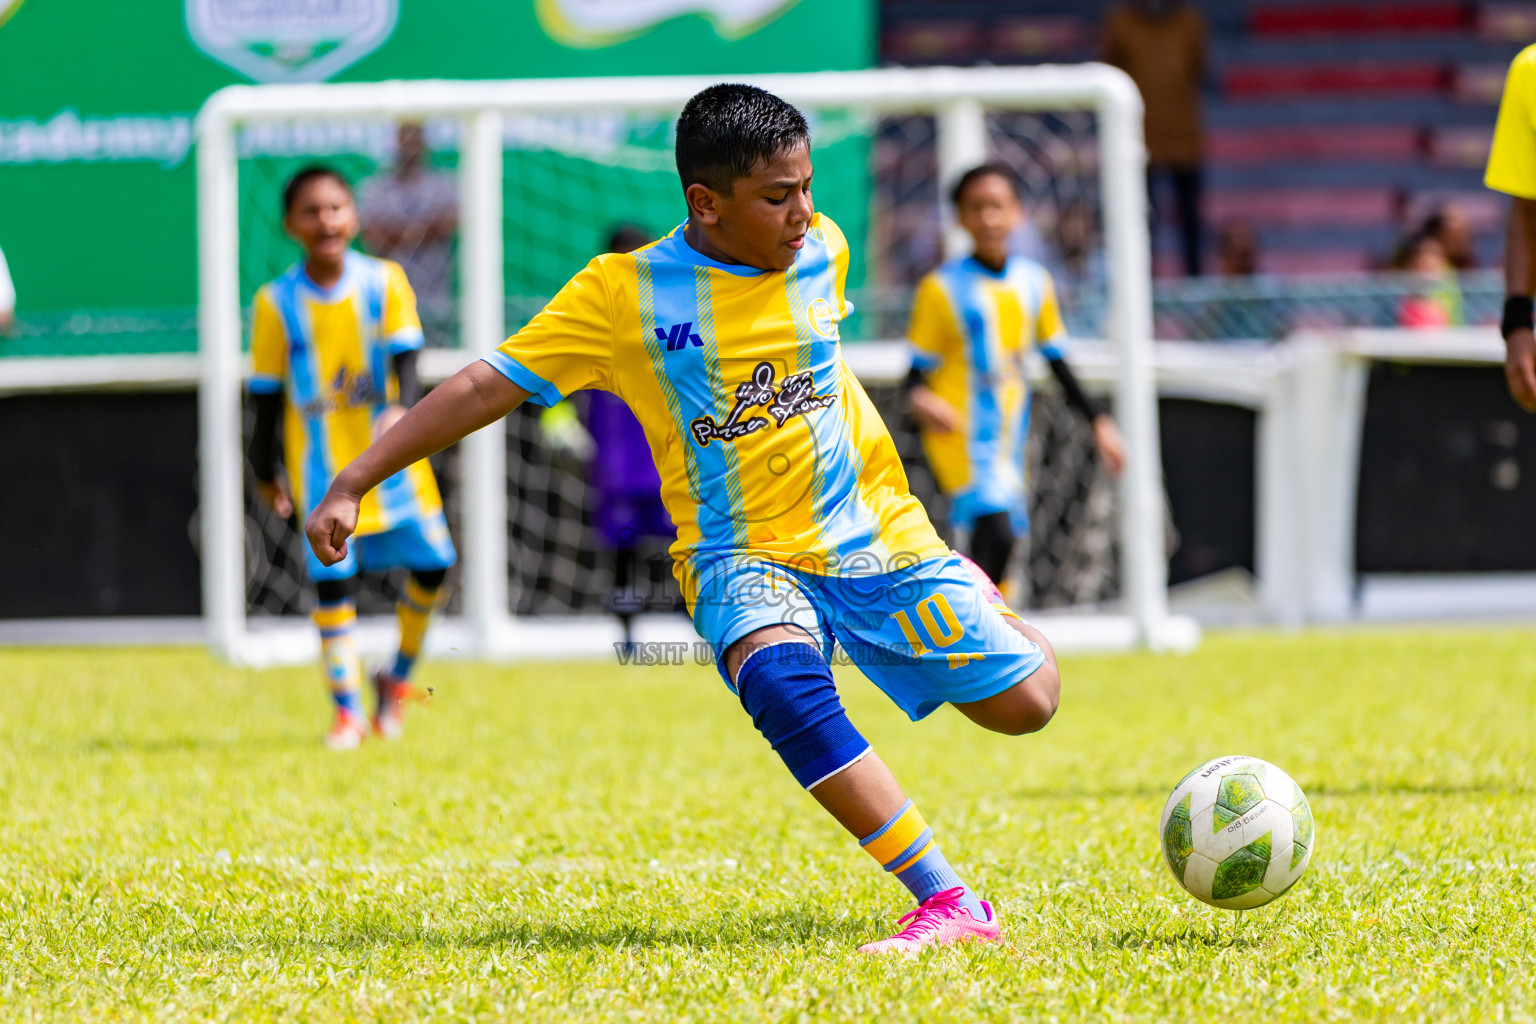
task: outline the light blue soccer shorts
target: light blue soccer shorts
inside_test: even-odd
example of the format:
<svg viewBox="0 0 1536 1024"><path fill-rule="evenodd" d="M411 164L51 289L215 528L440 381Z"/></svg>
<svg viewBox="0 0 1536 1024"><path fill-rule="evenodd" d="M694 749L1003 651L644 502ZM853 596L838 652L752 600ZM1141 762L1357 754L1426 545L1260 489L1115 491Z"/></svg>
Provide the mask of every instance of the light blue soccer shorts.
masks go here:
<svg viewBox="0 0 1536 1024"><path fill-rule="evenodd" d="M391 530L350 539L346 556L334 565L322 566L309 544L305 543L306 564L310 579L317 582L348 579L362 572L374 572L397 568L423 572L445 569L454 564L457 557L443 512L405 521Z"/></svg>
<svg viewBox="0 0 1536 1024"><path fill-rule="evenodd" d="M762 627L783 624L797 625L811 634L830 663L838 643L851 661L915 722L947 703L964 703L991 697L1029 676L1045 662L1041 649L1011 626L955 554L890 572L863 574L823 575L748 556L725 557L698 567L699 591L692 613L696 631L713 646L719 671L725 677L725 650L735 641ZM735 692L732 679L725 682Z"/></svg>

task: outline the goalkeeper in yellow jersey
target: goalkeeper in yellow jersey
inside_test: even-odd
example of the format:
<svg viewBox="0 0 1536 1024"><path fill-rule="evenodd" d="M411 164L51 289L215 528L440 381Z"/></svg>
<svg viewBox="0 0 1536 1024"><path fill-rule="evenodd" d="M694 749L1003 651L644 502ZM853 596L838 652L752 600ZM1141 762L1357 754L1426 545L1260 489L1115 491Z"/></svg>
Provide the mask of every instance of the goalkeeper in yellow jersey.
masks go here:
<svg viewBox="0 0 1536 1024"><path fill-rule="evenodd" d="M962 175L952 194L959 221L974 243L972 254L948 261L922 279L916 293L909 332L914 361L907 382L909 410L920 430L926 455L938 486L949 499L951 524L970 533L968 556L994 581L1002 582L1018 536L1029 529L1024 456L1030 399L1022 361L1031 345L1046 359L1068 402L1090 420L1100 457L1113 475L1124 466L1124 445L1114 420L1086 395L1067 364L1061 347L1065 333L1052 278L1042 265L1007 251L1010 237L1025 217L1010 168L986 163Z"/></svg>
<svg viewBox="0 0 1536 1024"><path fill-rule="evenodd" d="M325 493L335 475L389 428L420 395L416 362L423 340L414 294L400 265L351 250L359 225L350 185L336 170L312 166L294 175L284 191L284 228L304 250L304 259L258 291L255 301L250 392L257 419L249 453L261 496L280 516L306 515ZM335 705L335 719L325 742L334 749L356 748L369 731L361 699L361 669L355 645L355 577L360 572L403 568L410 571L397 607L401 638L394 662L372 674L377 703L372 727L379 736L393 740L401 735L403 702L411 693L409 680L447 570L456 558L429 463L421 459L391 475L361 501L356 542L344 560L323 565L306 546L306 564L319 598L313 620L320 631L322 667ZM287 475L278 470L280 420Z"/></svg>

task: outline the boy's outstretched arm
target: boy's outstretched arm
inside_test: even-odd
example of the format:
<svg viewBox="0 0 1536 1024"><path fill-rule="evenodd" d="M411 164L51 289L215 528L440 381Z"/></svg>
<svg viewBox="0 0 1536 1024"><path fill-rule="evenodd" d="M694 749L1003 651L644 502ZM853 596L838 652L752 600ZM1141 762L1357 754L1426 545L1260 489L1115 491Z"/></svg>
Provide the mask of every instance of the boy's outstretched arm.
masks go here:
<svg viewBox="0 0 1536 1024"><path fill-rule="evenodd" d="M359 503L363 495L399 471L446 448L471 433L505 416L529 397L529 393L483 361L477 360L431 391L336 476L325 495L306 520L305 533L318 559L328 566L346 557L346 541L356 527Z"/></svg>

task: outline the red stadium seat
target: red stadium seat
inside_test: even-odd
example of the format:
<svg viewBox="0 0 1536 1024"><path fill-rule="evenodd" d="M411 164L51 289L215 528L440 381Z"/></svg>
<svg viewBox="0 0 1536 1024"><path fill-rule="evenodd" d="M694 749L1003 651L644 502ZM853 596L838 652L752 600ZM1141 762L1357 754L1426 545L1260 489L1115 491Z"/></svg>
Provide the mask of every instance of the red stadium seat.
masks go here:
<svg viewBox="0 0 1536 1024"><path fill-rule="evenodd" d="M1207 154L1212 164L1249 165L1296 161L1369 162L1394 162L1414 160L1422 154L1424 142L1421 131L1414 125L1355 125L1351 124L1254 128L1218 128L1208 133Z"/></svg>
<svg viewBox="0 0 1536 1024"><path fill-rule="evenodd" d="M1476 8L1461 2L1420 2L1405 4L1324 4L1320 5L1260 4L1250 10L1249 29L1256 34L1278 35L1463 31L1474 24Z"/></svg>
<svg viewBox="0 0 1536 1024"><path fill-rule="evenodd" d="M1206 213L1212 222L1241 218L1251 221L1260 227L1291 228L1310 227L1376 226L1392 222L1395 211L1395 192L1389 186L1348 186L1314 187L1301 186L1269 188L1213 188L1208 191L1205 200Z"/></svg>
<svg viewBox="0 0 1536 1024"><path fill-rule="evenodd" d="M1333 93L1397 94L1430 94L1444 91L1452 79L1446 67L1436 62L1415 61L1411 62L1364 62L1352 65L1335 63L1317 64L1278 64L1235 66L1227 69L1222 78L1224 91L1233 96L1252 96Z"/></svg>
<svg viewBox="0 0 1536 1024"><path fill-rule="evenodd" d="M1261 249L1259 256L1260 272L1275 274L1302 274L1347 273L1373 270L1373 261L1370 251L1364 248L1340 247L1328 247L1315 249L1293 248Z"/></svg>

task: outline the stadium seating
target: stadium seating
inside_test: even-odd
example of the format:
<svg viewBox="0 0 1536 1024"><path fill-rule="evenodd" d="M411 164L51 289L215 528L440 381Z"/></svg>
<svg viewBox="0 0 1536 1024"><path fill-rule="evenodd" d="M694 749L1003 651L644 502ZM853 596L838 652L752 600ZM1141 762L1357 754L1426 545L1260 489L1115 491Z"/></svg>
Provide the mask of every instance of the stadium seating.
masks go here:
<svg viewBox="0 0 1536 1024"><path fill-rule="evenodd" d="M1222 0L1197 0L1211 28L1211 73L1207 90L1207 210L1212 228L1228 216L1251 220L1260 232L1262 268L1271 271L1368 269L1382 264L1403 232L1437 203L1453 198L1472 213L1480 261L1499 262L1501 200L1483 191L1480 183L1505 70L1518 48L1536 40L1536 2L1463 3L1458 0L1272 0L1243 4ZM1109 0L1033 0L1027 17L1009 0L882 0L883 60L899 63L1023 63L1088 59L1096 54L1098 26ZM1157 266L1171 270L1177 262L1160 253Z"/></svg>
<svg viewBox="0 0 1536 1024"><path fill-rule="evenodd" d="M1249 26L1252 33L1273 35L1294 34L1395 33L1418 32L1456 32L1470 28L1474 21L1472 9L1465 3L1453 2L1424 2L1403 4L1349 3L1286 4L1266 3L1253 5L1249 11Z"/></svg>

